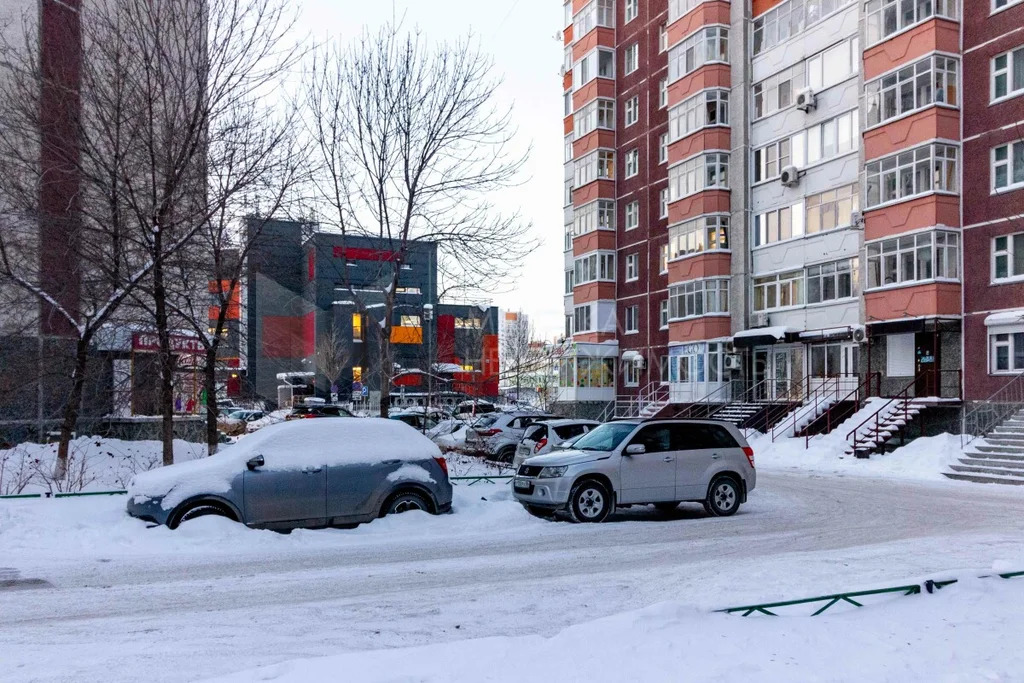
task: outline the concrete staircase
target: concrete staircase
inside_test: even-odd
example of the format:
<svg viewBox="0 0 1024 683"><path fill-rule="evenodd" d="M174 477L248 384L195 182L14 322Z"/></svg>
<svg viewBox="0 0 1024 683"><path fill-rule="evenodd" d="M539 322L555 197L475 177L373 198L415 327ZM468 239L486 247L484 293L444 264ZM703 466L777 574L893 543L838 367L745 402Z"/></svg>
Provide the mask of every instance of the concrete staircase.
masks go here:
<svg viewBox="0 0 1024 683"><path fill-rule="evenodd" d="M867 457L874 453L880 452L886 443L899 434L910 422L914 420L924 407L924 403L921 399L907 398L891 401L877 412L877 418L867 421L858 428L846 445L845 454L849 456Z"/></svg>
<svg viewBox="0 0 1024 683"><path fill-rule="evenodd" d="M964 451L964 456L959 459L959 464L950 465L950 471L942 473L948 478L979 483L992 483L1016 485L1024 485L1024 410L1015 413L998 425L984 437L972 441Z"/></svg>
<svg viewBox="0 0 1024 683"><path fill-rule="evenodd" d="M730 403L717 410L710 416L712 419L726 421L741 427L747 423L752 418L764 407L762 404L748 403Z"/></svg>

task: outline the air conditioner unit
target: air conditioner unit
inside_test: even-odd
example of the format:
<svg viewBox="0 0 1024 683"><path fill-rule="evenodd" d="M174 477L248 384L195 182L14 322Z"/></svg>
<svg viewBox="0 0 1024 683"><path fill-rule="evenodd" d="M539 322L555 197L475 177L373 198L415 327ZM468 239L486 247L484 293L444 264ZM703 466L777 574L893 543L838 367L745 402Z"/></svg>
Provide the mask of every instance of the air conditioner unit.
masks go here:
<svg viewBox="0 0 1024 683"><path fill-rule="evenodd" d="M635 368L641 370L645 368L645 358L641 356L637 356L632 359L632 363Z"/></svg>
<svg viewBox="0 0 1024 683"><path fill-rule="evenodd" d="M815 94L811 88L804 88L796 93L796 108L805 113L816 108L816 98Z"/></svg>
<svg viewBox="0 0 1024 683"><path fill-rule="evenodd" d="M752 321L751 328L761 328L768 327L769 323L769 317L767 313L763 312L759 312L752 314L751 323Z"/></svg>
<svg viewBox="0 0 1024 683"><path fill-rule="evenodd" d="M862 227L864 223L864 219L863 214L859 211L852 211L850 217L850 226L857 228Z"/></svg>
<svg viewBox="0 0 1024 683"><path fill-rule="evenodd" d="M856 342L863 343L867 340L867 336L866 327L862 325L855 325L852 329L852 339Z"/></svg>
<svg viewBox="0 0 1024 683"><path fill-rule="evenodd" d="M740 355L731 354L725 356L724 361L725 369L730 370L740 370L742 363Z"/></svg>
<svg viewBox="0 0 1024 683"><path fill-rule="evenodd" d="M780 180L781 184L786 187L796 187L799 183L799 179L801 174L798 168L794 166L786 166L781 170Z"/></svg>

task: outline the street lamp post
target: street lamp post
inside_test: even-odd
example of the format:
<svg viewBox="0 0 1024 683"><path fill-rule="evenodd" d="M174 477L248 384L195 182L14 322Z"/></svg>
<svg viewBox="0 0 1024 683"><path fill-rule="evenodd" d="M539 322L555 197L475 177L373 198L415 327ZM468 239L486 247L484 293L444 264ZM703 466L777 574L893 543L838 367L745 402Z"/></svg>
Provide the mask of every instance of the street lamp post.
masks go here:
<svg viewBox="0 0 1024 683"><path fill-rule="evenodd" d="M432 400L432 381L434 369L434 365L432 351L432 333L430 324L434 316L434 309L433 305L426 302L423 306L424 333L427 337L427 399L424 414L424 418L422 423L424 432L426 431L427 418Z"/></svg>

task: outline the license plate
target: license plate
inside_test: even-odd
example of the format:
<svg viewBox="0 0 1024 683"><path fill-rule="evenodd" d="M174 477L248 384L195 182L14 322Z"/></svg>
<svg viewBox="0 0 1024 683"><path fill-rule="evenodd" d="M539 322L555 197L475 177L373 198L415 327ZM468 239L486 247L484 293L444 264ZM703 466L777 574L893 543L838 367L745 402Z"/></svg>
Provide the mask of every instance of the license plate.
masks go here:
<svg viewBox="0 0 1024 683"><path fill-rule="evenodd" d="M528 490L532 488L532 485L530 481L525 479L518 479L518 478L514 480L514 488L517 490Z"/></svg>
<svg viewBox="0 0 1024 683"><path fill-rule="evenodd" d="M518 454L524 456L529 454L531 449L527 446L520 446L518 449Z"/></svg>

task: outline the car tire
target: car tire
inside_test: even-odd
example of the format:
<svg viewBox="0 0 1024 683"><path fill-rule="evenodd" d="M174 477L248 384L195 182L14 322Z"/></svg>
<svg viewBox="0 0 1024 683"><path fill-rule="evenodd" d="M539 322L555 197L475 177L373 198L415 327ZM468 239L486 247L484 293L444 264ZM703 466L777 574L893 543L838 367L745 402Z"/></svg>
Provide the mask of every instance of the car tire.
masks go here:
<svg viewBox="0 0 1024 683"><path fill-rule="evenodd" d="M415 510L419 510L432 513L433 509L429 502L424 495L411 491L406 491L395 495L390 498L384 506L381 513L381 517L392 514L398 514Z"/></svg>
<svg viewBox="0 0 1024 683"><path fill-rule="evenodd" d="M597 523L605 521L613 509L612 496L607 487L599 481L592 479L587 479L575 484L570 495L568 508L573 521L580 523Z"/></svg>
<svg viewBox="0 0 1024 683"><path fill-rule="evenodd" d="M229 518L233 521L237 521L231 513L220 506L208 503L200 503L187 508L184 512L177 516L173 526L170 528L176 528L185 522L204 516L217 516Z"/></svg>
<svg viewBox="0 0 1024 683"><path fill-rule="evenodd" d="M536 517L546 519L550 519L554 517L557 511L547 508L530 505L524 505L524 507L529 514Z"/></svg>
<svg viewBox="0 0 1024 683"><path fill-rule="evenodd" d="M677 509L680 503L678 502L662 502L654 503L654 506L657 511L663 513L669 513Z"/></svg>
<svg viewBox="0 0 1024 683"><path fill-rule="evenodd" d="M710 515L721 517L730 516L736 513L740 506L741 494L741 487L733 477L725 476L716 478L709 487L707 497L705 501L705 508Z"/></svg>
<svg viewBox="0 0 1024 683"><path fill-rule="evenodd" d="M511 465L514 459L516 450L516 446L508 446L499 450L495 460L500 463Z"/></svg>

